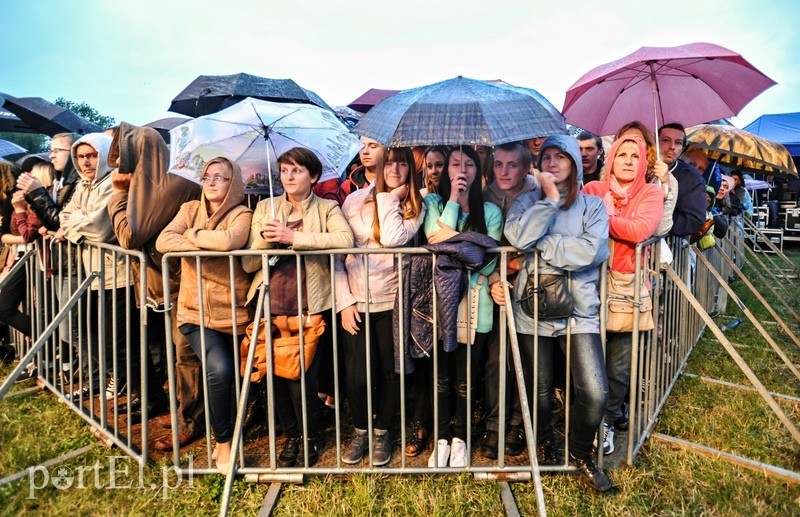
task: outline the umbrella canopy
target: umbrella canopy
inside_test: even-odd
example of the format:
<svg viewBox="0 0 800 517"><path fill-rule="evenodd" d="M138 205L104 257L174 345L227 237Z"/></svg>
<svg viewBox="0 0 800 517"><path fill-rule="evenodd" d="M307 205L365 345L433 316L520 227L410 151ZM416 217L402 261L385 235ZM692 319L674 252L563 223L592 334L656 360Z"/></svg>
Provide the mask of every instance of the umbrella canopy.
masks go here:
<svg viewBox="0 0 800 517"><path fill-rule="evenodd" d="M797 176L798 172L787 149L783 145L768 141L741 129L731 126L713 125L709 124L694 127L687 130L687 145L702 149L710 159L735 168L758 173L782 176L792 175Z"/></svg>
<svg viewBox="0 0 800 517"><path fill-rule="evenodd" d="M8 140L0 139L0 157L4 157L10 155L24 153L28 150Z"/></svg>
<svg viewBox="0 0 800 517"><path fill-rule="evenodd" d="M169 131L179 125L191 120L190 118L182 117L167 117L146 124L142 127L149 127L155 129L162 137L168 145L170 142L170 138Z"/></svg>
<svg viewBox="0 0 800 517"><path fill-rule="evenodd" d="M36 133L33 129L11 112L6 109L0 109L0 132L29 133ZM13 96L0 92L0 108L8 97L13 99Z"/></svg>
<svg viewBox="0 0 800 517"><path fill-rule="evenodd" d="M654 121L656 129L665 123L679 122L686 127L712 120L734 116L757 95L776 83L755 68L740 55L717 45L706 43L694 43L676 47L643 47L622 59L596 67L578 80L567 90L563 113L569 123L601 135L613 134L624 124L636 120L647 123Z"/></svg>
<svg viewBox="0 0 800 517"><path fill-rule="evenodd" d="M346 106L352 109L363 114L368 112L373 107L385 99L398 93L401 90L370 89Z"/></svg>
<svg viewBox="0 0 800 517"><path fill-rule="evenodd" d="M319 181L341 176L349 163L363 145L330 111L309 104L277 103L248 98L224 110L189 121L171 130L170 165L169 171L199 183L200 174L205 163L214 157L223 156L237 163L241 168L248 193L271 193L278 184L272 171L277 171L277 157L292 147L305 147L314 152L323 164L323 172Z"/></svg>
<svg viewBox="0 0 800 517"><path fill-rule="evenodd" d="M563 117L554 106L535 90L497 83L459 77L426 86L402 91L385 99L368 112L353 129L355 133L368 137L391 147L439 144L444 145L480 145L489 146L567 132Z"/></svg>
<svg viewBox="0 0 800 517"><path fill-rule="evenodd" d="M771 141L784 145L793 157L800 157L800 112L792 113L773 114L763 115L748 125L744 127L744 130Z"/></svg>
<svg viewBox="0 0 800 517"><path fill-rule="evenodd" d="M249 97L276 102L309 103L328 110L333 111L317 94L300 86L292 79L273 79L243 73L217 76L209 75L200 75L172 100L169 111L195 117L214 113L229 107Z"/></svg>
<svg viewBox="0 0 800 517"><path fill-rule="evenodd" d="M84 134L103 131L101 127L84 119L72 111L39 97L26 97L24 98L6 98L3 106L17 116L26 124L37 132L51 136L61 133L70 132Z"/></svg>

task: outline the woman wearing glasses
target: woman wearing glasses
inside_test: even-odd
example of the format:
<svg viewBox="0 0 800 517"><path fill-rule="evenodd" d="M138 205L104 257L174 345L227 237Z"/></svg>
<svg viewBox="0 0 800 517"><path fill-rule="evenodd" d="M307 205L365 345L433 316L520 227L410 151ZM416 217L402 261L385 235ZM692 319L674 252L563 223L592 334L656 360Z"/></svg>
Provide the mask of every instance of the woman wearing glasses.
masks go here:
<svg viewBox="0 0 800 517"><path fill-rule="evenodd" d="M234 413L231 402L234 376L233 347L233 334L243 336L249 317L245 303L249 280L238 260L229 261L228 257L202 259L200 272L194 258L182 258L182 271L177 314L179 329L185 336L198 356L205 360L208 379L208 394L211 422L217 443L215 453L216 467L226 474L230 458L230 442L233 431ZM157 250L163 253L193 251L228 251L241 249L247 243L253 211L241 204L244 199L244 185L239 165L219 156L206 163L201 174L202 190L201 199L184 203L176 216L162 232L157 241ZM198 292L198 273L201 281L202 292ZM202 340L205 340L205 358L202 354ZM230 284L232 263L234 283ZM235 300L235 313L232 308L231 299Z"/></svg>
<svg viewBox="0 0 800 517"><path fill-rule="evenodd" d="M313 466L319 457L317 435L321 402L317 399L317 392L333 394L333 361L329 345L332 306L330 260L328 255L310 255L300 258L300 271L295 257L285 257L270 269L269 313L274 316L281 315L307 317L322 314L326 330L319 340L315 354L305 373L307 424L308 436L302 441L302 385L300 379L292 380L274 377L276 411L287 439L278 458L278 465L282 467ZM256 207L251 225L248 249L262 250L286 245L297 250L349 248L353 246L353 234L337 202L319 197L311 191L322 174L322 164L316 155L308 149L296 147L282 154L278 159L284 193L274 200L274 214L270 199L260 201ZM243 268L249 272L257 272L248 296L249 301L263 282L262 258L258 256L243 257ZM297 278L301 279L302 297L298 299ZM309 452L306 466L304 448Z"/></svg>

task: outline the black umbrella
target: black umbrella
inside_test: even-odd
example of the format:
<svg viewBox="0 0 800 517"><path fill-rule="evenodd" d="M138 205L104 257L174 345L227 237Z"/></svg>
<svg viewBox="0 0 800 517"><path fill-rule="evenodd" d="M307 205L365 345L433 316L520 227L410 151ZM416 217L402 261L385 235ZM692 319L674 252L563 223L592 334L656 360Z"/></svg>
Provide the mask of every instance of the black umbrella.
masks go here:
<svg viewBox="0 0 800 517"><path fill-rule="evenodd" d="M300 86L291 79L273 79L242 73L237 74L220 76L199 76L172 100L169 111L195 117L214 113L231 106L249 97L276 102L292 102L312 104L333 112L334 110L315 93Z"/></svg>
<svg viewBox="0 0 800 517"><path fill-rule="evenodd" d="M21 133L35 133L35 131L22 121L14 114L4 109L0 109L0 132ZM0 107L4 103L6 98L14 98L13 96L0 92Z"/></svg>
<svg viewBox="0 0 800 517"><path fill-rule="evenodd" d="M70 132L84 134L103 131L101 127L84 119L73 112L39 97L25 97L23 98L6 98L3 107L15 114L26 124L38 133L46 134L51 137L59 133Z"/></svg>
<svg viewBox="0 0 800 517"><path fill-rule="evenodd" d="M170 142L170 130L192 119L189 118L181 117L167 117L145 124L144 127L149 127L155 129L162 137L168 145Z"/></svg>

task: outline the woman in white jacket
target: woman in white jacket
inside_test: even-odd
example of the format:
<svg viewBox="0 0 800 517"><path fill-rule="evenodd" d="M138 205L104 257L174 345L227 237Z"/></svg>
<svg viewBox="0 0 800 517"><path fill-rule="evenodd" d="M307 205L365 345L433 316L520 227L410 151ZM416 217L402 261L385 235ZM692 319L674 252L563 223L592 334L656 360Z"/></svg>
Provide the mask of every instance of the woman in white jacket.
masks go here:
<svg viewBox="0 0 800 517"><path fill-rule="evenodd" d="M392 327L392 311L398 286L396 262L393 254L370 254L365 262L363 255L349 255L337 261L336 282L336 307L339 312L345 339L347 394L355 435L342 452L342 461L347 464L355 464L361 461L369 447L368 424L370 417L368 409L367 346L370 350L370 383L375 393L372 406L374 435L373 464L377 466L384 465L391 460L391 442L389 430L400 402L399 377L394 370L394 351ZM413 155L409 148L389 150L383 171L369 187L354 192L347 197L342 208L346 218L353 231L356 248L389 248L403 246L415 237L423 221L425 208L419 191ZM369 343L366 334L367 303L369 315Z"/></svg>

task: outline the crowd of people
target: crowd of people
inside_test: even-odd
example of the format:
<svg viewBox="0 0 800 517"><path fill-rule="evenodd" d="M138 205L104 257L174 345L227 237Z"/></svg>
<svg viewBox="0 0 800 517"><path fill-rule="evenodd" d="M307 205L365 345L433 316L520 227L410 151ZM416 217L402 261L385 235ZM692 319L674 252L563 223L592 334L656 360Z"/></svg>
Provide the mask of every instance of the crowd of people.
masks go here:
<svg viewBox="0 0 800 517"><path fill-rule="evenodd" d="M483 402L482 434L475 451L492 460L498 457L499 432L504 429L505 455L520 455L526 447L521 404L514 388L501 389L500 307L512 309L524 368L529 407L537 408L537 454L542 465L564 464L552 417L569 368L573 388L567 461L598 491L607 492L614 484L594 463L593 450L614 451L614 430L627 429L626 395L630 384L632 332L625 329L607 332L605 350L600 335L600 266L620 275L636 276L635 246L655 236L695 241L726 226L726 218L753 210L740 171L718 178L703 160L687 163L685 129L675 122L658 129L658 141L646 126L634 120L620 129L606 154L601 138L585 131L577 136L555 135L491 147L388 148L368 138L342 181L318 183L323 169L316 154L298 146L278 157L282 195L249 203L239 165L222 156L205 163L198 184L168 173L168 148L155 130L124 123L106 132L86 135L60 134L52 138L50 155L16 165L4 161L0 172L5 274L31 242L87 242L112 244L146 253L147 301L117 293L128 282L122 257L85 247L72 258L67 252L40 258L63 303L77 287L80 269L104 272L91 288L92 318L123 321L145 303L153 318L170 309L176 355L179 446L187 445L204 433L204 396L208 401L217 467L227 472L234 421L234 341L240 343L254 317L259 295L268 285L267 328L302 316L308 336L315 332L316 349L296 378L274 377L275 408L285 440L278 457L279 467L314 466L322 450L321 421L334 406L344 407L353 431L341 450L341 462L354 466L368 457L375 467L391 462L400 425L406 425L406 456L413 457L431 449L429 467L465 467L470 463L467 436L477 399ZM141 400L141 378L123 373L140 371L138 339L123 339L109 325L88 324L92 339L78 339L76 315L59 329L62 353L85 357L82 386L71 395L77 403L96 393L111 399L127 394L133 418L145 403L156 425L169 426L164 336L154 322L144 353L148 400ZM296 250L388 249L427 245L441 260L407 256L402 263L391 253L360 254L312 255L266 263L261 256L185 258L170 272L171 300L164 300L160 255L169 252L291 249ZM30 338L33 330L24 303L25 270L2 289L0 321ZM567 313L552 315L528 307L536 275L559 277L572 300ZM472 254L501 245L516 247L503 271L495 253ZM408 422L398 422L402 372L407 375ZM334 398L334 364L343 367L342 401ZM155 443L164 451L174 446L171 433ZM504 425L500 421L501 396L507 408ZM336 333L342 345L334 355L332 340ZM408 272L400 284L398 269Z"/></svg>

